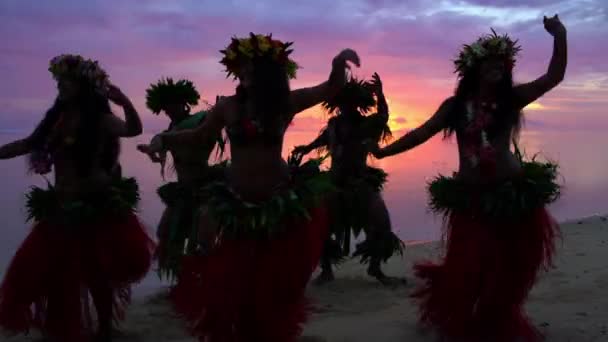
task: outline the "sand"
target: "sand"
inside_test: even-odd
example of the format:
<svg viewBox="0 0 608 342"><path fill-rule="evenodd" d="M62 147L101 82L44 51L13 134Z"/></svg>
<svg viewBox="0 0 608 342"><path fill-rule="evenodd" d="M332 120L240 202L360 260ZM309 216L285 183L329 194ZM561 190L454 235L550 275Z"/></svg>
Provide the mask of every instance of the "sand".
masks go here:
<svg viewBox="0 0 608 342"><path fill-rule="evenodd" d="M416 324L416 310L407 296L417 284L411 273L411 265L416 259L434 257L440 252L438 243L410 246L403 259L395 258L388 263L385 269L391 275L408 277L410 281L408 285L392 289L383 287L365 276L365 268L354 262L345 263L336 273L338 279L328 286L321 288L311 286L308 292L316 304L316 310L306 328L300 342L388 342L400 341L421 342L433 342L437 339L432 332L420 330ZM560 245L556 268L543 275L531 294L528 304L528 311L532 319L547 335L549 341L601 341L608 342L608 218L600 216L563 223L563 241ZM128 319L123 327L124 335L116 341L169 341L178 342L195 341L185 333L183 324L172 314L162 293L151 297L136 300L129 312ZM33 338L16 337L3 340L13 342L33 341Z"/></svg>

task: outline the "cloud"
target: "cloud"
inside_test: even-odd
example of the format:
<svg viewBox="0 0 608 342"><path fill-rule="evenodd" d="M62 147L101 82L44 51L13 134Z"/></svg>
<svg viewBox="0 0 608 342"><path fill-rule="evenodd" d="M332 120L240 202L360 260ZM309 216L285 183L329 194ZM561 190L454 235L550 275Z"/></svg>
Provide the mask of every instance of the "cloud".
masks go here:
<svg viewBox="0 0 608 342"><path fill-rule="evenodd" d="M524 49L515 74L517 81L530 81L546 71L552 49L552 39L543 28L541 15L558 13L568 28L570 58L566 82L542 100L549 108L568 107L571 99L577 99L580 111L599 111L592 102L607 97L606 83L608 47L603 42L608 31L606 16L607 2L599 0L550 1L462 0L422 1L375 0L297 1L268 0L255 2L242 0L223 1L199 0L167 1L161 0L121 1L117 0L67 1L4 0L0 4L0 38L4 43L0 50L0 71L4 79L0 84L1 126L12 125L11 115L18 114L20 124L38 118L52 100L55 86L46 69L48 60L56 54L74 52L98 59L109 72L112 79L128 93L139 108L143 108L145 87L162 76L187 77L195 82L205 98L213 100L216 94L227 94L233 91L234 83L224 78L218 52L233 35L245 35L249 32L273 33L278 38L295 42L294 58L303 66L299 79L292 83L292 88L314 85L328 77L331 58L342 48L351 47L360 52L364 67L354 72L366 77L376 71L381 74L396 124L414 125L428 117L445 97L452 92L456 82L451 61L462 44L473 40L492 26L519 39ZM322 115L313 110L298 118L292 128L317 130L322 125ZM154 122L143 112L147 123Z"/></svg>

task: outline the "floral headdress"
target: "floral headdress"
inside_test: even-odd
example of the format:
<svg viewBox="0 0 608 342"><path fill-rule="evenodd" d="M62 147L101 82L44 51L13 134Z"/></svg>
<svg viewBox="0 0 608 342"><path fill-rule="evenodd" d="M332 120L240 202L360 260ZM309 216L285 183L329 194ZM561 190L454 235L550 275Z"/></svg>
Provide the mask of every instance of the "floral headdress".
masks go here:
<svg viewBox="0 0 608 342"><path fill-rule="evenodd" d="M517 44L517 40L513 41L507 34L500 36L492 29L492 34L485 35L477 39L477 41L469 45L464 45L457 58L454 62L456 68L455 72L461 77L470 69L477 65L482 60L489 57L503 57L508 68L512 69L515 64L517 54L521 51L521 47Z"/></svg>
<svg viewBox="0 0 608 342"><path fill-rule="evenodd" d="M99 65L99 63L90 59L85 59L79 55L64 54L54 57L50 62L49 69L55 80L59 81L64 78L83 78L90 82L101 95L106 94L110 84L108 75Z"/></svg>
<svg viewBox="0 0 608 342"><path fill-rule="evenodd" d="M364 80L359 80L352 76L351 78L336 95L322 103L322 106L331 114L335 113L339 108L341 106L345 104L350 104L355 107L363 113L370 111L372 107L376 105L376 101L372 92L370 83Z"/></svg>
<svg viewBox="0 0 608 342"><path fill-rule="evenodd" d="M155 114L159 114L165 107L168 103L182 103L189 106L196 106L199 102L200 96L193 83L189 80L183 79L174 82L172 78L160 79L156 84L151 85L146 91L146 106Z"/></svg>
<svg viewBox="0 0 608 342"><path fill-rule="evenodd" d="M246 38L233 38L229 46L219 51L224 55L220 63L226 66L227 77L232 76L236 78L242 58L252 59L256 56L268 56L285 67L287 74L291 80L296 78L296 73L299 68L298 64L288 57L294 51L289 48L294 42L283 42L279 40L272 39L272 35L256 35L250 32L250 37Z"/></svg>

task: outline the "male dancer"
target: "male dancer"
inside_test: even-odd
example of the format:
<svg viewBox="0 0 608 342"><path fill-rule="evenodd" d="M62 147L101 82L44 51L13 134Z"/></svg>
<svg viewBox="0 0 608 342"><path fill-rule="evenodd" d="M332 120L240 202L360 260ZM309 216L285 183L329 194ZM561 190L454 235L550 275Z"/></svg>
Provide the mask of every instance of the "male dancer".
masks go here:
<svg viewBox="0 0 608 342"><path fill-rule="evenodd" d="M370 140L379 141L390 137L391 133L387 123L389 116L389 110L384 95L379 75L375 72L372 82L365 82L352 78L336 96L322 104L331 113L338 113L329 122L318 138L308 145L295 147L294 154L303 155L320 148L327 148L332 160L330 172L334 183L338 188L331 200L331 214L332 220L330 236L326 243L321 262L322 272L315 282L321 284L334 280L332 263L337 263L345 256L350 254L350 234L352 229L356 237L363 230L366 235L366 240L358 244L354 256L360 256L363 263L369 262L368 274L384 284L393 284L397 280L386 276L381 269L381 261L386 262L395 252L402 253L403 245L399 238L392 232L389 214L381 194L387 175L384 171L367 165L369 149L364 142ZM365 115L376 104L375 95L377 99L377 114Z"/></svg>
<svg viewBox="0 0 608 342"><path fill-rule="evenodd" d="M170 150L173 161L173 167L177 175L177 181L168 183L160 187L157 192L166 206L158 228L157 236L159 240L158 259L159 275L172 279L176 277L183 252L191 252L196 246L190 242L197 240L198 228L198 214L200 206L200 199L197 195L202 186L223 176L223 168L226 164L219 164L209 167L208 160L217 143L223 150L223 141L220 135L196 145L179 146ZM147 90L147 106L154 114L158 114L162 111L170 118L171 122L167 131L176 131L195 128L205 120L207 111L191 114L191 108L199 103L200 95L191 81L182 79L175 82L170 78L158 81ZM161 163L161 173L164 177L166 157L166 152L158 154L150 152L147 145L139 145L138 149L149 156L152 161Z"/></svg>

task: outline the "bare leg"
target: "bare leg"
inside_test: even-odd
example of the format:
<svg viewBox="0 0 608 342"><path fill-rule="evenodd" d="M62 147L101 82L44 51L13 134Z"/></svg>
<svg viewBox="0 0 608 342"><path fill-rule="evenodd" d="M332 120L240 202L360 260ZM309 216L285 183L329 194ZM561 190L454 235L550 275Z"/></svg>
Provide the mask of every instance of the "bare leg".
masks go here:
<svg viewBox="0 0 608 342"><path fill-rule="evenodd" d="M366 231L366 239L372 241L385 238L386 235L391 232L391 224L389 212L380 193L376 192L372 192L370 195L370 203L368 216L370 220L368 226L370 231ZM382 259L380 255L373 255L370 260L370 263L367 271L369 275L377 279L384 285L395 285L406 282L404 278L401 279L387 276L383 272L381 267Z"/></svg>
<svg viewBox="0 0 608 342"><path fill-rule="evenodd" d="M113 296L113 290L110 285L99 279L90 285L90 290L97 313L99 326L96 338L97 342L108 342L112 340L112 314L114 297Z"/></svg>
<svg viewBox="0 0 608 342"><path fill-rule="evenodd" d="M318 286L326 284L335 280L335 278L332 267L331 259L329 254L329 250L331 243L328 238L325 244L322 256L320 262L321 272L319 276L315 279L313 283Z"/></svg>

